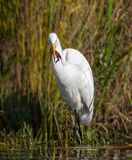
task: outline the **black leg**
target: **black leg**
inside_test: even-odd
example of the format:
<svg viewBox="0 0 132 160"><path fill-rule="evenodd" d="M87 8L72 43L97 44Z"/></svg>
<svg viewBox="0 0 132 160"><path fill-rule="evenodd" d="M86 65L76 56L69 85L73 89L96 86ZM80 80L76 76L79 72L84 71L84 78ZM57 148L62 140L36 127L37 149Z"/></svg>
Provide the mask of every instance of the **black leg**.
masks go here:
<svg viewBox="0 0 132 160"><path fill-rule="evenodd" d="M76 142L77 138L76 139L77 135L77 129L75 124L73 132L74 136L73 134L74 140L74 146L76 146Z"/></svg>
<svg viewBox="0 0 132 160"><path fill-rule="evenodd" d="M77 131L79 134L79 142L81 145L82 139L82 134L80 126L80 122L79 118L78 113L77 114L75 110L75 121L74 134L74 145L76 145L77 141L76 143L77 137Z"/></svg>
<svg viewBox="0 0 132 160"><path fill-rule="evenodd" d="M80 140L79 139L81 145L82 140L82 134L81 130L79 117L77 117L78 128L78 132L80 137L79 136Z"/></svg>

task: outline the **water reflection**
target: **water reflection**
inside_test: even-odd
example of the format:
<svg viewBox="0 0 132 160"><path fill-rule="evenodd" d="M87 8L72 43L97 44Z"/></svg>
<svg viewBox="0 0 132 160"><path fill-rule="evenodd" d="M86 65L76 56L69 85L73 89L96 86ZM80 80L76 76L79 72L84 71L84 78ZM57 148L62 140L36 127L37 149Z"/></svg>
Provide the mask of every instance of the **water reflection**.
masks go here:
<svg viewBox="0 0 132 160"><path fill-rule="evenodd" d="M30 150L0 150L0 159L9 160L29 160L27 159L33 160L52 159L58 159L63 160L61 159L79 160L79 159L86 160L128 160L132 159L132 149L131 145L129 148L128 146L124 147L112 147L108 146L106 147L98 147L94 148L86 147L75 147L77 148L72 147L66 148L62 147L54 148L49 148L45 150L43 147L37 147L39 148L28 151Z"/></svg>

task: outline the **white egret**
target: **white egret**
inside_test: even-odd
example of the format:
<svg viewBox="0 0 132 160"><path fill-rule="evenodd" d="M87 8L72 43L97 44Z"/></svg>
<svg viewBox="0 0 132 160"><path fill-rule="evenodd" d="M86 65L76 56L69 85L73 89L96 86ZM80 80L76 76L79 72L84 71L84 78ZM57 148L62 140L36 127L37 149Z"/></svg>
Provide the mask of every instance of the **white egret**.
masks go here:
<svg viewBox="0 0 132 160"><path fill-rule="evenodd" d="M75 111L75 128L74 126L75 138L76 136L77 130L80 135L81 140L82 140L82 136L80 127L80 123L87 125L89 124L92 118L93 114L94 93L94 85L92 71L88 62L84 56L77 50L70 48L69 48L62 50L62 48L58 37L56 33L50 33L49 36L49 41L51 45L52 59L52 65L53 71L55 75L58 87L59 87L61 97L62 97L70 109L76 110Z"/></svg>

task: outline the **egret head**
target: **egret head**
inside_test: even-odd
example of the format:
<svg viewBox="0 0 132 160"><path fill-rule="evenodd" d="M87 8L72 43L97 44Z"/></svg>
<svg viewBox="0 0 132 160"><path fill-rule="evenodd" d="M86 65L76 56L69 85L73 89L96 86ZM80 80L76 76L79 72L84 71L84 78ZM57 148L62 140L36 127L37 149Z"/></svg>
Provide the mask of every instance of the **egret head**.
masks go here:
<svg viewBox="0 0 132 160"><path fill-rule="evenodd" d="M49 42L51 46L51 52L55 62L57 62L61 59L61 55L62 49L58 38L56 33L50 33L49 36Z"/></svg>

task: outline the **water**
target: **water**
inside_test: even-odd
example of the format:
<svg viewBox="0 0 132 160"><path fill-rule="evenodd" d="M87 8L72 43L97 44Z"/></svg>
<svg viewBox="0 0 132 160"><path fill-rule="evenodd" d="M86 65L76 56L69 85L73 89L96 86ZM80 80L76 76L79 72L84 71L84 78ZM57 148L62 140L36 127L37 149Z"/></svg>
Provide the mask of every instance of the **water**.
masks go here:
<svg viewBox="0 0 132 160"><path fill-rule="evenodd" d="M132 160L132 146L125 146L117 147L111 146L108 146L104 147L97 147L93 148L89 147L76 147L63 148L65 147L51 148L46 149L39 147L41 148L30 150L14 150L10 149L6 150L1 150L0 153L0 160L34 160L53 159L57 159L64 160L62 159L79 160L119 160Z"/></svg>

